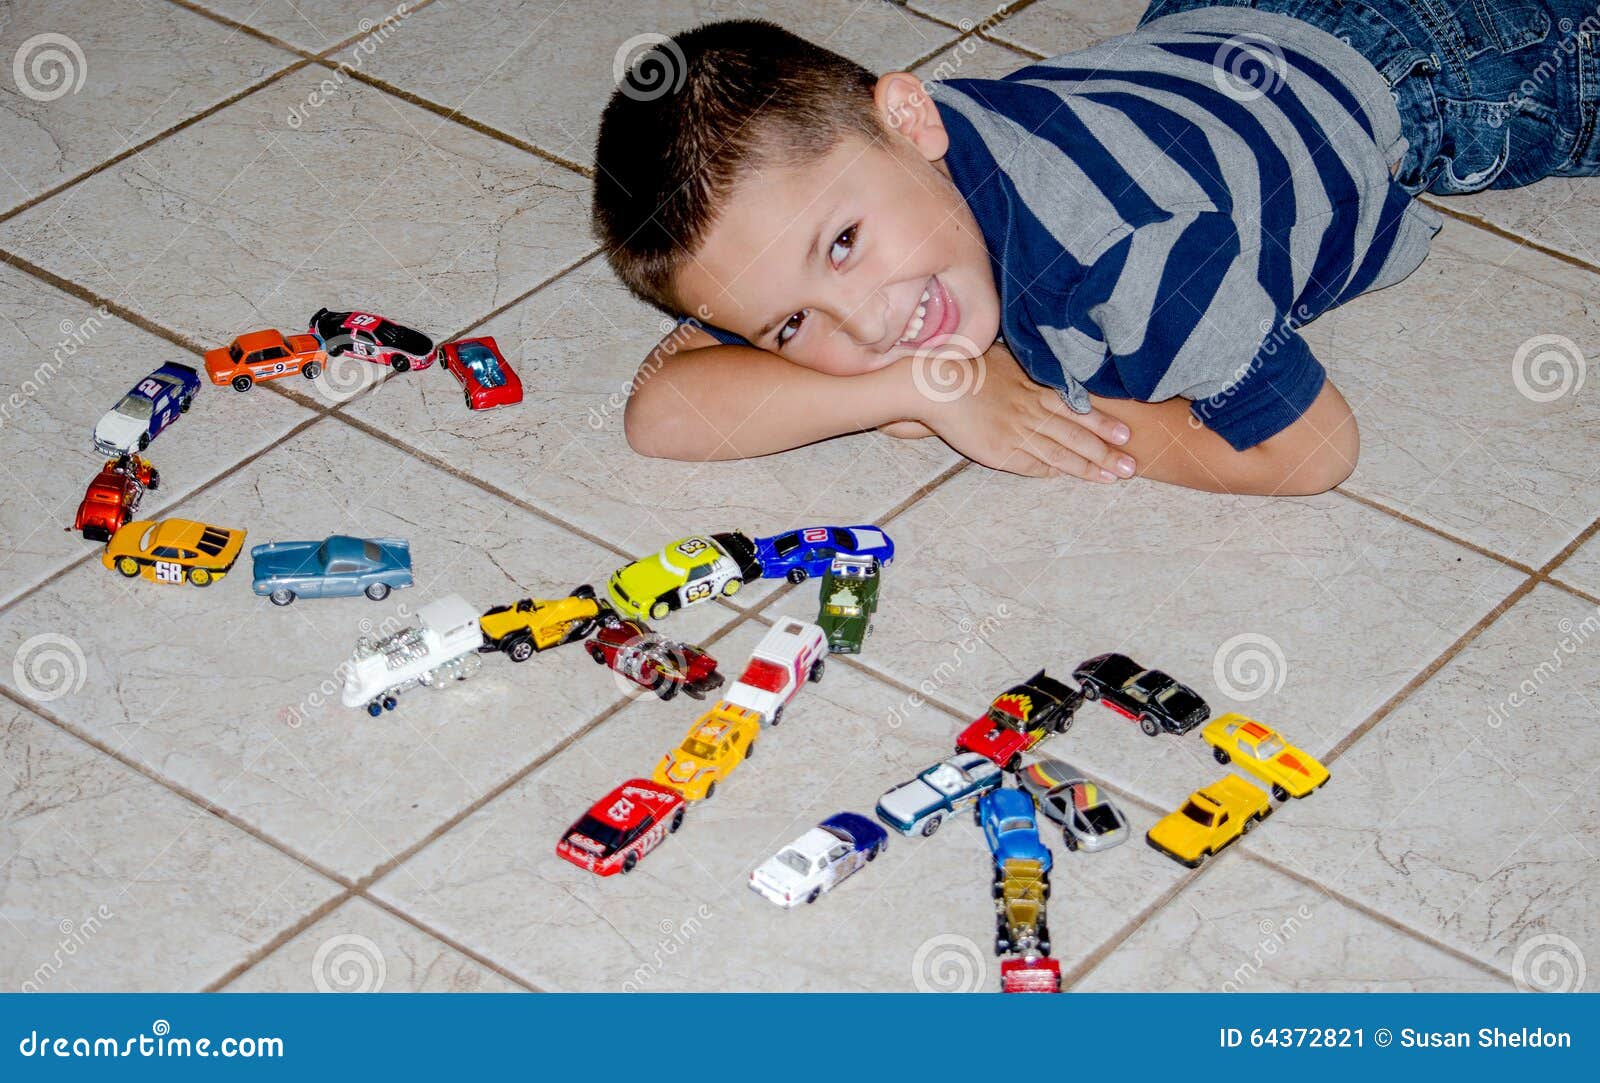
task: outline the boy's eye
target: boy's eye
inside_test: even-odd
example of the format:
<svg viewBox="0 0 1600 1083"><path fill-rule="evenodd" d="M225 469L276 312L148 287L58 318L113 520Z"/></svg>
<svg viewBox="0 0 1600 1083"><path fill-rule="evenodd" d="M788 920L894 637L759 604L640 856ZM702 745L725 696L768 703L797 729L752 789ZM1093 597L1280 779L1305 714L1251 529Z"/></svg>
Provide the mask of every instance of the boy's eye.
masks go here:
<svg viewBox="0 0 1600 1083"><path fill-rule="evenodd" d="M841 265L855 245L857 226L853 225L846 229L838 236L830 247L829 256L830 262L835 266Z"/></svg>
<svg viewBox="0 0 1600 1083"><path fill-rule="evenodd" d="M791 340L794 334L798 332L805 319L805 311L800 311L790 316L788 320L780 327L776 337L777 344L781 347Z"/></svg>

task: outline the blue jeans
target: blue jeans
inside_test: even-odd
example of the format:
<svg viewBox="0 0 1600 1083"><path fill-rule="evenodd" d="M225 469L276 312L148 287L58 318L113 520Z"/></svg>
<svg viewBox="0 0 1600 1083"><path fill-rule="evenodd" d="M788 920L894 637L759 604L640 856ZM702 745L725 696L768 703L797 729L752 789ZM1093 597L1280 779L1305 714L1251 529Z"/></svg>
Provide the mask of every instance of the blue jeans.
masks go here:
<svg viewBox="0 0 1600 1083"><path fill-rule="evenodd" d="M1460 194L1490 188L1515 188L1549 176L1592 176L1600 170L1600 0L1153 0L1142 21L1200 7L1245 6L1296 17L1345 40L1371 62L1390 85L1410 148L1395 176L1410 193Z"/></svg>

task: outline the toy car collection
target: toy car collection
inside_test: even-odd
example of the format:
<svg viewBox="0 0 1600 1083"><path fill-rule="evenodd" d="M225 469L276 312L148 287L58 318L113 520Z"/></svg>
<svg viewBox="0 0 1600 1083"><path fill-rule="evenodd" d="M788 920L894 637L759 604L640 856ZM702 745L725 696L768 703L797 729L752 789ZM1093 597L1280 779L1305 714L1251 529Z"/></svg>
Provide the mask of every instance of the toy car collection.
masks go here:
<svg viewBox="0 0 1600 1083"><path fill-rule="evenodd" d="M345 667L346 674L340 698L346 707L363 706L373 717L396 706L396 697L403 691L419 685L436 687L451 679L462 680L472 676L482 664L476 653L483 644L478 611L457 595L448 595L418 608L417 624L379 639L360 637Z"/></svg>
<svg viewBox="0 0 1600 1083"><path fill-rule="evenodd" d="M1022 754L1053 733L1065 733L1084 694L1049 676L1042 669L1027 680L1008 689L995 698L986 714L969 725L956 739L957 751L979 752L1010 771L1019 770Z"/></svg>
<svg viewBox="0 0 1600 1083"><path fill-rule="evenodd" d="M720 700L697 719L680 745L664 755L652 774L655 782L675 789L691 800L708 799L714 795L719 782L725 779L738 765L751 757L760 731L760 715L756 712Z"/></svg>
<svg viewBox="0 0 1600 1083"><path fill-rule="evenodd" d="M847 527L821 526L793 530L777 535L755 539L755 558L760 567L759 575L768 578L786 578L793 583L799 583L811 576L822 576L837 556L873 557L885 566L893 562L894 543L881 528L869 525Z"/></svg>
<svg viewBox="0 0 1600 1083"><path fill-rule="evenodd" d="M1064 843L1069 850L1095 852L1107 850L1127 840L1128 830L1125 817L1100 786L1069 765L1057 760L1044 760L1028 765L1018 776L1019 786L1031 795L1039 808L1051 820L1061 825Z"/></svg>
<svg viewBox="0 0 1600 1083"><path fill-rule="evenodd" d="M312 334L286 336L277 330L262 330L239 336L229 346L208 351L204 357L204 366L213 385L231 386L238 392L246 392L257 382L297 374L311 380L320 375L327 355L320 341Z"/></svg>
<svg viewBox="0 0 1600 1083"><path fill-rule="evenodd" d="M782 618L766 632L754 649L745 669L724 695L727 701L755 712L771 725L778 725L785 707L808 681L821 680L826 658L825 638L821 629L815 625L793 618Z"/></svg>
<svg viewBox="0 0 1600 1083"><path fill-rule="evenodd" d="M594 628L603 606L597 601L592 587L584 585L575 589L570 596L559 599L524 599L512 605L492 607L481 616L480 623L484 642L481 649L487 652L502 651L514 662L525 662L534 652L583 639Z"/></svg>
<svg viewBox="0 0 1600 1083"><path fill-rule="evenodd" d="M754 546L742 532L728 532L687 537L671 543L655 554L617 569L609 579L608 591L612 605L622 613L658 620L686 605L707 601L718 595L731 596L748 580L759 578L762 571L754 556Z"/></svg>
<svg viewBox="0 0 1600 1083"><path fill-rule="evenodd" d="M842 556L835 559L822 577L817 624L825 632L830 653L859 653L866 637L872 632L872 618L877 608L880 584L880 567L875 557Z"/></svg>
<svg viewBox="0 0 1600 1083"><path fill-rule="evenodd" d="M155 490L159 485L159 472L147 461L136 455L123 455L107 461L89 484L77 510L71 529L80 531L85 540L105 542L132 518L146 490Z"/></svg>
<svg viewBox="0 0 1600 1083"><path fill-rule="evenodd" d="M204 587L225 576L239 555L246 532L182 519L173 518L160 521L138 521L127 523L112 535L101 558L104 566L130 578L141 577L152 582L167 583L190 583L198 587Z"/></svg>
<svg viewBox="0 0 1600 1083"><path fill-rule="evenodd" d="M699 647L666 639L643 622L608 614L602 616L600 626L585 647L595 662L605 665L640 686L655 692L663 700L669 700L681 690L692 698L700 699L724 684L716 660Z"/></svg>
<svg viewBox="0 0 1600 1083"><path fill-rule="evenodd" d="M1051 853L1040 838L1033 799L1023 790L1002 787L989 792L979 799L976 815L995 862L995 877L998 883L1007 860L1021 858L1038 862L1047 881L1053 862Z"/></svg>
<svg viewBox="0 0 1600 1083"><path fill-rule="evenodd" d="M1100 699L1110 708L1137 722L1144 733L1153 737L1164 731L1176 735L1185 734L1209 718L1210 708L1199 695L1161 671L1145 669L1124 655L1109 652L1082 662L1073 675L1082 688L1083 695L1090 700Z"/></svg>
<svg viewBox="0 0 1600 1083"><path fill-rule="evenodd" d="M566 830L557 844L555 853L568 861L601 877L630 872L641 858L682 825L685 812L684 797L674 790L637 777L623 783L604 796Z"/></svg>
<svg viewBox="0 0 1600 1083"><path fill-rule="evenodd" d="M466 404L470 410L483 410L522 402L523 390L520 380L502 355L496 342L491 336L458 340L441 345L437 352L438 361L462 386Z"/></svg>
<svg viewBox="0 0 1600 1083"><path fill-rule="evenodd" d="M141 380L96 424L93 434L93 447L102 454L118 456L143 450L181 414L187 411L200 386L199 374L193 367L169 361Z"/></svg>
<svg viewBox="0 0 1600 1083"><path fill-rule="evenodd" d="M1194 792L1180 809L1162 818L1146 833L1149 846L1193 869L1250 830L1271 813L1271 804L1266 793L1238 776L1228 775L1214 783Z"/></svg>
<svg viewBox="0 0 1600 1083"><path fill-rule="evenodd" d="M434 363L434 343L427 335L378 315L357 311L331 311L324 308L317 311L309 321L309 329L330 356L337 357L347 355L390 366L397 372L425 369Z"/></svg>
<svg viewBox="0 0 1600 1083"><path fill-rule="evenodd" d="M828 818L789 844L751 873L749 879L751 889L780 906L788 908L803 902L809 904L873 860L887 847L888 839L885 830L868 818L851 812L842 812Z"/></svg>
<svg viewBox="0 0 1600 1083"><path fill-rule="evenodd" d="M876 812L879 819L902 834L919 833L926 837L934 834L946 816L955 815L976 804L981 796L999 787L1003 778L1002 770L988 758L976 753L960 753L920 772L915 778L886 792L877 803Z"/></svg>
<svg viewBox="0 0 1600 1083"><path fill-rule="evenodd" d="M363 595L377 602L385 599L391 591L413 585L412 560L408 541L395 538L366 539L344 535L332 535L320 541L295 541L267 543L252 548L254 594L268 597L276 605L287 606L298 598L324 598Z"/></svg>
<svg viewBox="0 0 1600 1083"><path fill-rule="evenodd" d="M1270 785L1273 796L1280 801L1308 796L1328 781L1330 774L1320 762L1288 743L1274 729L1240 714L1230 712L1207 724L1201 731L1201 738L1212 747L1215 759L1224 766L1231 762Z"/></svg>

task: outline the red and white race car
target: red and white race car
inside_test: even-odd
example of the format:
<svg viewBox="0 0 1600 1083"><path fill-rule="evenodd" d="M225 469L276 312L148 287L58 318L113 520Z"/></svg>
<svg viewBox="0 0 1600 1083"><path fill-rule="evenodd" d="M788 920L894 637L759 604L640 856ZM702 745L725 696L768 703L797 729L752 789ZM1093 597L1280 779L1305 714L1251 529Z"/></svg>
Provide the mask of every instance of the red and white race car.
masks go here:
<svg viewBox="0 0 1600 1083"><path fill-rule="evenodd" d="M330 357L351 356L390 366L397 372L426 369L434 363L434 341L423 333L378 315L357 311L331 311L324 308L317 311L310 320L309 329L317 338Z"/></svg>
<svg viewBox="0 0 1600 1083"><path fill-rule="evenodd" d="M785 707L796 695L806 680L817 681L821 679L827 654L826 637L820 626L794 618L783 618L770 629L755 648L745 670L723 697L728 702L758 712L768 724L777 725Z"/></svg>
<svg viewBox="0 0 1600 1083"><path fill-rule="evenodd" d="M600 876L631 872L641 857L655 848L670 833L677 832L684 818L685 800L679 792L645 779L636 778L623 783L597 802L565 832L555 848L559 856Z"/></svg>
<svg viewBox="0 0 1600 1083"><path fill-rule="evenodd" d="M602 616L600 628L584 646L595 662L609 666L612 670L633 682L656 693L663 700L670 700L680 689L693 698L700 699L724 683L716 661L700 647L667 639L640 620L613 616Z"/></svg>

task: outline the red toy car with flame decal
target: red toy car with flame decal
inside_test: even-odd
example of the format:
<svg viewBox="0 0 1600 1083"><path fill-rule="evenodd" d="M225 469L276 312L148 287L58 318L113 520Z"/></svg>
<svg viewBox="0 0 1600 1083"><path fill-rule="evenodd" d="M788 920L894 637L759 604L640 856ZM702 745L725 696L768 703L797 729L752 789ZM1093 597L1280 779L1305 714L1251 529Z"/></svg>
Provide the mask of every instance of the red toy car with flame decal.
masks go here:
<svg viewBox="0 0 1600 1083"><path fill-rule="evenodd" d="M631 871L643 855L654 849L668 834L678 831L685 815L685 800L680 793L645 779L634 778L616 787L569 827L556 846L556 853L568 861L602 877Z"/></svg>
<svg viewBox="0 0 1600 1083"><path fill-rule="evenodd" d="M957 752L978 752L1009 771L1020 769L1021 755L1052 734L1066 732L1083 697L1081 692L1049 676L1042 669L1029 679L1008 689L995 698L986 714L973 722L957 737Z"/></svg>
<svg viewBox="0 0 1600 1083"><path fill-rule="evenodd" d="M146 460L136 455L125 455L106 460L101 470L90 483L79 506L71 529L80 531L85 540L107 542L115 532L132 519L145 490L155 490L159 485L159 472Z"/></svg>

